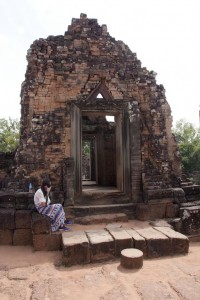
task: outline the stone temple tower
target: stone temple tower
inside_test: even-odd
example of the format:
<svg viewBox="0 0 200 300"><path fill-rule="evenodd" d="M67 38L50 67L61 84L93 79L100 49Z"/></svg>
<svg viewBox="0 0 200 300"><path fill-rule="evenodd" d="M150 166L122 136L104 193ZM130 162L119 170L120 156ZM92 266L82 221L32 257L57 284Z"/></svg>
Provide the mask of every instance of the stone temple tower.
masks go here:
<svg viewBox="0 0 200 300"><path fill-rule="evenodd" d="M40 184L42 178L49 177L53 184L64 196L64 205L83 205L92 201L97 204L107 203L118 204L133 204L146 202L150 194L160 191L159 197L170 198L162 191L171 190L179 186L180 166L180 160L177 146L171 131L172 119L170 107L166 99L164 87L156 83L156 73L143 67L137 57L122 41L118 41L109 35L106 25L100 26L96 19L89 19L85 14L81 14L80 18L73 20L64 35L51 36L34 41L27 53L28 64L25 77L21 91L21 129L20 144L16 156L16 164L15 177L20 183L20 188L26 189L28 182L32 182L35 188ZM92 196L92 186L95 186L96 194Z"/></svg>

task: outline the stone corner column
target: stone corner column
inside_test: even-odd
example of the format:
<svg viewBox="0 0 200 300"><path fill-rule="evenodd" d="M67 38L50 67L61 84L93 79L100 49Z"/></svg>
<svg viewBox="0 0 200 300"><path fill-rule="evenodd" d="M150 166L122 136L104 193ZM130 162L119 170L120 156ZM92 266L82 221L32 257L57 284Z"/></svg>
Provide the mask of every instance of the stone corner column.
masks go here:
<svg viewBox="0 0 200 300"><path fill-rule="evenodd" d="M65 194L64 201L64 207L72 205L74 205L74 180L75 176L74 165L74 159L72 158L65 158L63 161L62 167L63 171L62 177L63 185L63 190Z"/></svg>

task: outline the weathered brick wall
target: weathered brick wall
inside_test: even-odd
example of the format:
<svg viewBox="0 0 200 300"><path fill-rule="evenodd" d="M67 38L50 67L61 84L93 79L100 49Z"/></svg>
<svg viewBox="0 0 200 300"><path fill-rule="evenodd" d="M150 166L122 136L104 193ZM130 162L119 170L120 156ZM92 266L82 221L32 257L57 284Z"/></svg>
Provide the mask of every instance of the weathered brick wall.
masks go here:
<svg viewBox="0 0 200 300"><path fill-rule="evenodd" d="M14 160L15 152L7 153L0 152L0 189L6 187L9 180L10 174L11 176L13 165L14 167Z"/></svg>
<svg viewBox="0 0 200 300"><path fill-rule="evenodd" d="M108 34L106 25L99 26L96 19L88 19L83 13L79 19L72 19L72 23L64 35L56 36L50 36L45 39L36 40L31 46L27 54L28 64L24 83L22 84L21 97L22 110L20 146L17 153L17 165L16 176L23 178L27 177L40 178L49 174L53 183L62 188L62 168L63 160L71 156L71 102L80 101L87 106L87 98L102 81L113 99L121 102L129 100L137 104L137 110L140 132L141 154L141 174L137 175L137 180L143 176L143 181L154 175L161 176L164 187L173 185L173 180L180 176L180 163L176 145L171 132L171 111L165 96L165 91L162 85L156 85L156 74L143 67L135 54L121 41L117 41Z"/></svg>

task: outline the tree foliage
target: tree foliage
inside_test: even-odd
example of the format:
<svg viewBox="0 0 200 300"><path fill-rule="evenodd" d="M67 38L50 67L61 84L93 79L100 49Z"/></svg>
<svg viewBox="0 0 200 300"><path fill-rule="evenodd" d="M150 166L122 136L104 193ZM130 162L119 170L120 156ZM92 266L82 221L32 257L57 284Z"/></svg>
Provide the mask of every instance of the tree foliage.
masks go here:
<svg viewBox="0 0 200 300"><path fill-rule="evenodd" d="M182 159L183 170L186 172L200 171L200 130L194 127L195 126L191 123L190 123L183 119L180 119L176 124L174 129L174 133L178 144Z"/></svg>
<svg viewBox="0 0 200 300"><path fill-rule="evenodd" d="M1 119L0 120L0 152L10 152L15 151L19 144L19 131L20 125L18 120L9 118L8 120L7 120L3 118Z"/></svg>

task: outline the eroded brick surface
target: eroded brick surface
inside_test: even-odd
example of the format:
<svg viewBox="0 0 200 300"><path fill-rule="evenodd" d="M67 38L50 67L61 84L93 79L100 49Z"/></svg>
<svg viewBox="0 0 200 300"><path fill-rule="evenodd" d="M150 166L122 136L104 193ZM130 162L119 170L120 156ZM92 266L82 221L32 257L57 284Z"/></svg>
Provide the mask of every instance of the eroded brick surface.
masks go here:
<svg viewBox="0 0 200 300"><path fill-rule="evenodd" d="M132 200L137 201L142 199L141 185L145 191L151 188L160 188L164 189L174 186L179 186L180 164L179 154L171 130L172 120L170 107L166 99L164 86L156 84L156 73L141 66L141 63L136 54L130 50L128 46L121 41L117 41L108 33L106 25L100 26L96 19L89 19L81 14L80 19L73 19L71 24L63 35L40 38L32 43L27 54L28 65L21 92L22 115L21 120L21 133L20 145L17 152L16 159L17 166L15 174L20 181L20 186L25 189L30 178L36 187L42 178L48 174L56 187L64 189L66 197L65 204L73 204L74 190L74 179L77 175L72 160L71 146L76 140L72 130L72 123L76 121L78 110L90 111L97 110L102 111L107 110L112 111L116 116L119 111L125 116L123 122L127 122L123 129L123 137L125 146L129 140L130 164L125 167L130 169L130 178L125 182L128 190L132 189ZM101 179L114 182L116 174L109 166L109 158L115 155L107 148L107 156L101 162L104 174ZM103 99L97 99L98 92L103 95ZM120 142L121 137L117 137Z"/></svg>

